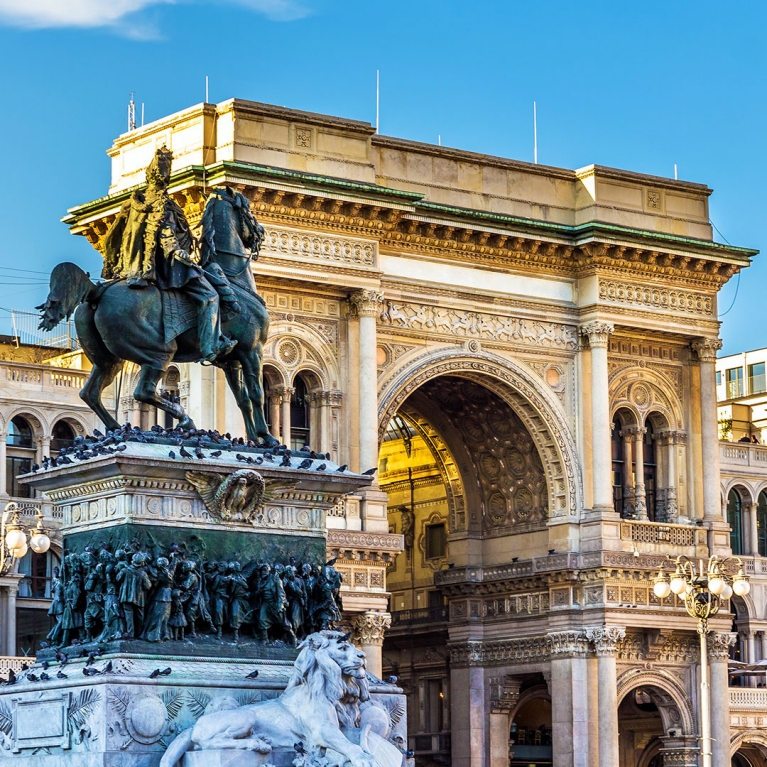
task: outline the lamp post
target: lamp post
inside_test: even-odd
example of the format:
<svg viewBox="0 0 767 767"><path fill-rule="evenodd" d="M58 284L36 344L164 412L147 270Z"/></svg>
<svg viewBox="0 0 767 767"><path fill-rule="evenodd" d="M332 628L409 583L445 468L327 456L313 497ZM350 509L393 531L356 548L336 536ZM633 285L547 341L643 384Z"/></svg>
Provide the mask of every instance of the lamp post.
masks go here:
<svg viewBox="0 0 767 767"><path fill-rule="evenodd" d="M21 516L22 509L16 502L10 502L6 506L0 519L0 575L4 575L12 569L14 561L25 556L30 547L36 553L46 553L50 547L50 539L43 525L43 514L39 507L33 507L36 512L37 525L31 529L24 521Z"/></svg>
<svg viewBox="0 0 767 767"><path fill-rule="evenodd" d="M711 743L711 718L709 676L707 647L708 619L718 613L722 603L733 595L746 596L751 589L743 570L742 560L734 558L738 563L738 572L733 576L728 575L724 569L729 559L721 559L715 555L709 559L706 568L702 559L697 563L683 555L671 560L677 568L670 578L661 568L654 580L654 594L662 600L672 593L684 598L685 607L689 615L698 621L697 629L700 640L701 674L700 687L701 698L700 709L702 767L711 767L712 762Z"/></svg>

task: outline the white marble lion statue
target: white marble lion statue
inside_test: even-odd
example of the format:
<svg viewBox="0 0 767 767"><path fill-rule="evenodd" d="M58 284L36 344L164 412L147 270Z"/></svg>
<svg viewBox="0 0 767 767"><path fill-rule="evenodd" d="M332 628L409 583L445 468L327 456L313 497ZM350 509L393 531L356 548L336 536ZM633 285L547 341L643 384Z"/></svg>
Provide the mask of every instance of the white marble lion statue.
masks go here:
<svg viewBox="0 0 767 767"><path fill-rule="evenodd" d="M326 630L309 635L301 644L291 677L284 692L276 699L203 715L194 726L180 733L169 745L159 767L179 767L184 754L191 750L248 749L267 754L271 749L292 749L300 741L309 752L327 749L339 754L341 763L349 762L354 767L387 767L391 765L389 749L401 760L401 755L396 748L365 728L361 732L360 745L352 742L341 730L341 724L354 726L358 722L349 722L349 701L354 712L356 702L369 700L365 655L349 642L347 636L336 631ZM372 750L379 752L379 758L373 755ZM372 741L376 747L367 749Z"/></svg>

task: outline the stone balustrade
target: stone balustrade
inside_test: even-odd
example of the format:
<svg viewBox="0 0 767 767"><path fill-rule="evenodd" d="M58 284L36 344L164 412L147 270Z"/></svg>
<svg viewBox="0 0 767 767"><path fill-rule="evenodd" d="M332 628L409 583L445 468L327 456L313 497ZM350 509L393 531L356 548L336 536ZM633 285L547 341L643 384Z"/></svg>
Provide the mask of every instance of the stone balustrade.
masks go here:
<svg viewBox="0 0 767 767"><path fill-rule="evenodd" d="M45 392L56 392L58 396L68 397L66 393L70 391L73 399L79 401L78 394L89 374L85 371L70 369L64 369L48 366L16 362L0 361L0 386L5 385L30 391Z"/></svg>

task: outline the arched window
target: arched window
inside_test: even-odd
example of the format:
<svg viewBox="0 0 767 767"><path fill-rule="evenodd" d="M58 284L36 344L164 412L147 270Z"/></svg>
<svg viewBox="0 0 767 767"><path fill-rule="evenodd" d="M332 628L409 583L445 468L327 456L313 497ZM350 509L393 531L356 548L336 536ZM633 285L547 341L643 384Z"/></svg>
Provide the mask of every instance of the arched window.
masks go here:
<svg viewBox="0 0 767 767"><path fill-rule="evenodd" d="M767 556L767 493L763 491L759 493L757 507L756 511L757 515L757 526L758 552L760 556Z"/></svg>
<svg viewBox="0 0 767 767"><path fill-rule="evenodd" d="M611 435L612 477L614 505L614 510L623 518L624 506L623 489L625 482L624 472L626 471L624 459L624 450L622 436L622 424L619 418L616 417L613 421Z"/></svg>
<svg viewBox="0 0 767 767"><path fill-rule="evenodd" d="M643 447L644 481L647 513L650 521L656 521L656 504L657 470L656 445L652 423L648 420L646 423L646 431L643 437L642 449Z"/></svg>
<svg viewBox="0 0 767 767"><path fill-rule="evenodd" d="M52 432L52 437L50 445L50 449L52 453L57 452L72 445L75 437L74 431L70 425L65 420L59 420L54 425Z"/></svg>
<svg viewBox="0 0 767 767"><path fill-rule="evenodd" d="M7 445L16 447L29 448L33 448L33 432L31 427L27 420L20 416L16 416L11 421L8 428Z"/></svg>
<svg viewBox="0 0 767 767"><path fill-rule="evenodd" d="M727 515L727 521L731 528L730 537L731 550L734 555L743 555L742 536L742 502L739 493L734 489L728 494Z"/></svg>
<svg viewBox="0 0 767 767"><path fill-rule="evenodd" d="M298 450L305 444L310 444L310 433L309 404L307 398L307 387L302 375L297 375L293 382L294 393L291 398L290 411L290 446L291 450Z"/></svg>

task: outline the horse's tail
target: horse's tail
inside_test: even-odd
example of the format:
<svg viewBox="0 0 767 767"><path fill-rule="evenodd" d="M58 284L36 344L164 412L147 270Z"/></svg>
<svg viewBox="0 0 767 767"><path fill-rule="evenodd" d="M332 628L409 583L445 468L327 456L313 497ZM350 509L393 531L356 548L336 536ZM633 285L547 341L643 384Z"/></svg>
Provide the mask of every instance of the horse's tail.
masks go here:
<svg viewBox="0 0 767 767"><path fill-rule="evenodd" d="M35 308L41 311L40 329L49 331L65 318L69 318L78 305L88 298L96 287L90 280L90 275L73 263L66 262L56 266L51 273L49 293L45 303Z"/></svg>
<svg viewBox="0 0 767 767"><path fill-rule="evenodd" d="M184 754L189 750L192 743L192 737L193 727L190 727L180 733L169 745L159 763L159 767L176 767L180 762Z"/></svg>

